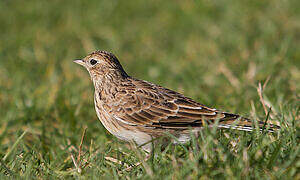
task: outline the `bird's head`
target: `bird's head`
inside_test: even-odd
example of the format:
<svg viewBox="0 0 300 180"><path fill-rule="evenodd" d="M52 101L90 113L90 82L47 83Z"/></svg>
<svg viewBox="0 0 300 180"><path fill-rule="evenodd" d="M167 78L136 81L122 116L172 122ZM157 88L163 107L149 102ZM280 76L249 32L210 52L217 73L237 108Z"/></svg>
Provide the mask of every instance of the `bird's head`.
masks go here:
<svg viewBox="0 0 300 180"><path fill-rule="evenodd" d="M96 77L101 76L98 78L103 78L107 75L115 75L123 77L127 77L128 76L124 70L116 56L111 53L104 51L95 51L90 54L84 58L82 59L75 60L74 62L83 66L88 70L93 80Z"/></svg>

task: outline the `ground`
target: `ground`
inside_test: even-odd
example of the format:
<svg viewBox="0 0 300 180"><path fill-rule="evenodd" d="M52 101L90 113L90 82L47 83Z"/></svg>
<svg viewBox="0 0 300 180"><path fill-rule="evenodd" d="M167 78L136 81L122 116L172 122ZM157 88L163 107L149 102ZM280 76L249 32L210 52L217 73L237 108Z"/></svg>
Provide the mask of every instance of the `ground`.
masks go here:
<svg viewBox="0 0 300 180"><path fill-rule="evenodd" d="M299 1L295 0L285 1L239 0L161 1L151 0L113 1L107 0L75 1L1 0L0 5L0 173L0 178L49 179L97 178L169 179L207 179L211 178L230 179L300 179L299 142L300 40ZM120 142L106 131L96 117L93 102L93 89L88 72L71 61L83 57L96 49L111 51L119 58L128 74L178 91L208 106L243 115L254 120L266 120L281 125L282 129L276 133L245 132L229 130L204 129L198 138L186 145L168 146L163 152L157 146L150 160L143 163L144 154L133 146ZM142 166L134 167L129 171L124 170L127 165L132 165L142 161ZM105 157L113 157L123 162L119 164L105 160ZM82 141L81 158L77 164L79 146ZM83 140L82 133L87 128Z"/></svg>

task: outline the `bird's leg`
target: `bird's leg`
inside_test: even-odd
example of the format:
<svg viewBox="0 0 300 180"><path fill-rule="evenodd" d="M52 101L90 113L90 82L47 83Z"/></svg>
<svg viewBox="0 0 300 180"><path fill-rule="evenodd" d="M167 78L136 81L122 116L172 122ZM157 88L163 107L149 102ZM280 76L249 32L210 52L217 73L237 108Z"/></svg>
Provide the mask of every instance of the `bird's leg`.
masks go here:
<svg viewBox="0 0 300 180"><path fill-rule="evenodd" d="M135 167L139 166L143 163L144 163L150 159L151 155L151 153L147 153L146 157L144 157L146 158L142 160L142 161L130 166L125 169L125 171L131 171L133 167Z"/></svg>
<svg viewBox="0 0 300 180"><path fill-rule="evenodd" d="M113 163L120 164L118 165L123 165L127 168L130 167L128 164L121 161L117 159L112 157L107 156L105 157L104 158L104 159ZM119 149L119 152L123 154L124 155L128 156L130 154L123 152Z"/></svg>
<svg viewBox="0 0 300 180"><path fill-rule="evenodd" d="M144 160L133 165L128 165L128 164L121 161L115 158L111 157L105 157L105 160L107 160L114 163L121 165L124 165L126 167L125 170L126 171L131 171L133 167L136 167L149 160L151 156L150 152L149 154L148 152Z"/></svg>
<svg viewBox="0 0 300 180"><path fill-rule="evenodd" d="M140 160L141 159L143 160L139 162L134 164L135 165L128 165L128 164L121 161L112 157L105 157L105 160L107 160L114 163L126 166L125 171L131 171L133 167L136 167L142 164L145 166L148 166L144 163L150 159L152 150L153 147L148 145L149 146L142 146L143 151L141 151L146 153L146 157L144 158L140 151L137 150L139 149L134 141L133 141L129 143L129 148L133 151L135 151ZM123 154L127 155L129 154L125 154L127 153L122 152Z"/></svg>
<svg viewBox="0 0 300 180"><path fill-rule="evenodd" d="M106 161L107 160L117 164L123 165L127 168L131 167L126 163L124 163L121 161L112 157L104 157Z"/></svg>
<svg viewBox="0 0 300 180"><path fill-rule="evenodd" d="M136 143L135 142L131 142L130 144L130 148L134 151L135 151L137 155L137 156L140 157L138 158L143 160L139 162L126 168L125 171L131 171L133 167L136 167L141 165L142 164L143 164L145 168L149 169L147 166L146 168L147 164L145 162L149 160L151 156L152 148L153 148L152 145L153 145L152 143L147 145L147 144L143 146L142 147L142 148L146 154L146 155L145 159L141 153L141 151L138 151L138 148Z"/></svg>

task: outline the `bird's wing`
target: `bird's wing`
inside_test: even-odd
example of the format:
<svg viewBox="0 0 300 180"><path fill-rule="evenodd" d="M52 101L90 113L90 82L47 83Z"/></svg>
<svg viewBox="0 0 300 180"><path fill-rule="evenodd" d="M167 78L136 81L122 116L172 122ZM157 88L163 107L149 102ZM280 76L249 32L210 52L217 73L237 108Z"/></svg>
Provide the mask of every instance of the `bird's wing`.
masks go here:
<svg viewBox="0 0 300 180"><path fill-rule="evenodd" d="M151 127L172 128L202 127L204 123L212 124L217 118L220 121L227 121L226 124L238 118L240 116L234 114L224 113L212 108L207 107L188 98L179 93L145 81L133 80L132 83L126 84L123 89L118 92L115 96L118 101L110 105L111 114L117 119L130 125Z"/></svg>

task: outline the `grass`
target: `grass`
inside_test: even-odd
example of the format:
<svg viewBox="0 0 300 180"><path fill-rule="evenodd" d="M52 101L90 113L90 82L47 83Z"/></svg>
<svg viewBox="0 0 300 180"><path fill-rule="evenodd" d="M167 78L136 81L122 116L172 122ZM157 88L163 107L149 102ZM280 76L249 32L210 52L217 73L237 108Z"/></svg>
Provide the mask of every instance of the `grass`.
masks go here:
<svg viewBox="0 0 300 180"><path fill-rule="evenodd" d="M196 179L300 179L299 142L300 41L299 0L284 1L238 0L221 1L144 1L96 1L57 1L19 0L11 1L1 0L0 6L0 179L71 179L76 178L99 179L124 179L179 179L183 178ZM255 132L249 133L231 130L204 129L198 138L183 146L168 146L162 153L157 146L150 160L128 172L123 170L127 164L134 164L143 160L143 153L119 141L108 133L97 119L93 105L93 88L87 72L71 61L97 49L111 51L115 53L130 75L156 83L183 93L204 104L229 112L238 113L256 120L265 120L266 116L257 89L259 83L263 84L268 80L263 89L262 98L266 108L272 107L269 113L269 120L282 126L281 131L271 134ZM70 154L76 159L84 127L88 127L83 140L81 161L82 172L78 174ZM124 163L119 164L106 161L105 156L115 157Z"/></svg>

